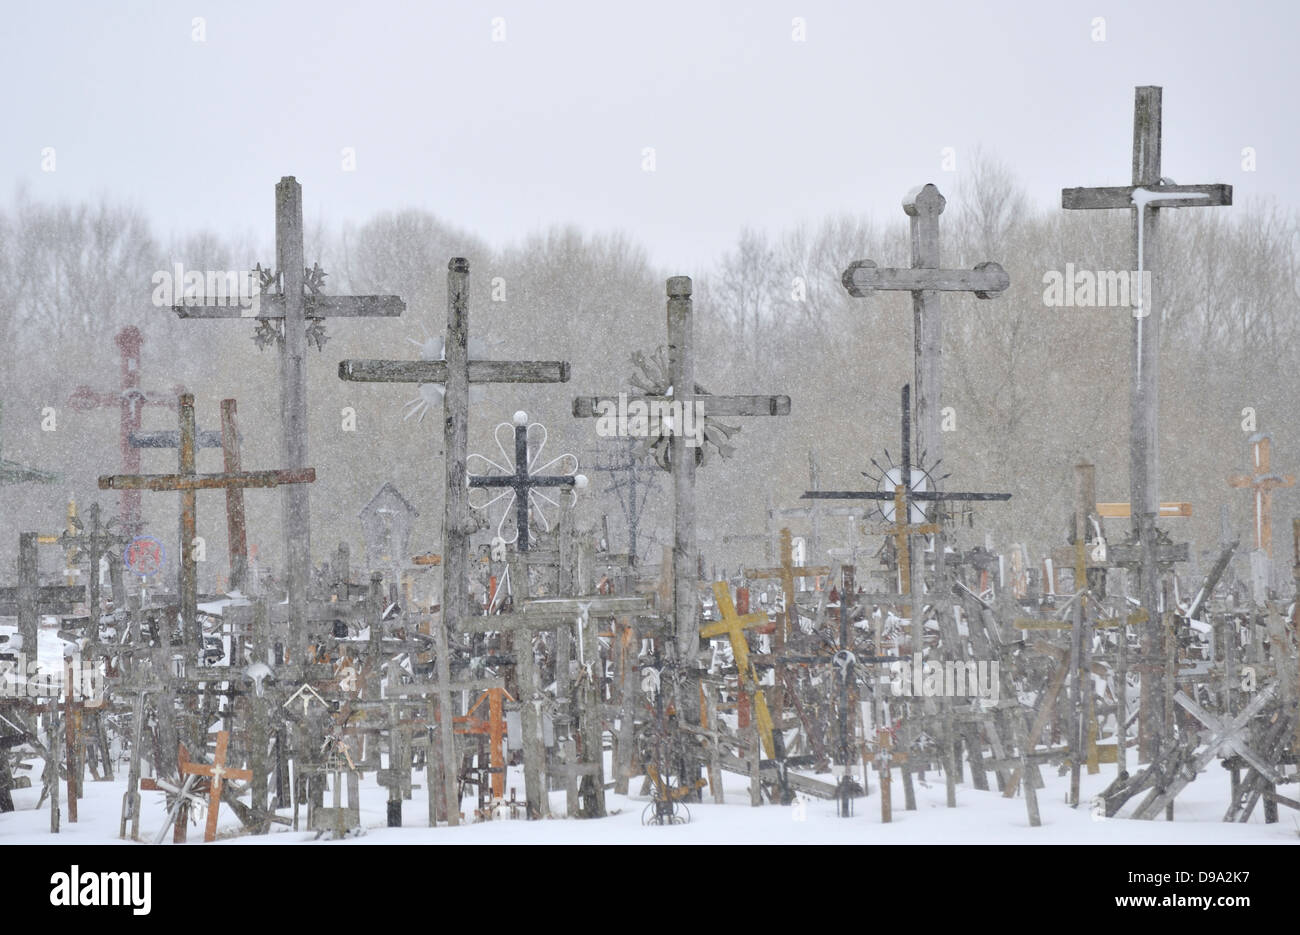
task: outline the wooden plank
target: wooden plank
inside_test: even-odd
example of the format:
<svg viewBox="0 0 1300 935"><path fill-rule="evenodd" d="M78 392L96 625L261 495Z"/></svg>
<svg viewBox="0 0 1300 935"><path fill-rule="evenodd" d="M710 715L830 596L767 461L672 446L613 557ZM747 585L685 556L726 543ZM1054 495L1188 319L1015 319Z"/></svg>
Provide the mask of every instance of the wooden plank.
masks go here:
<svg viewBox="0 0 1300 935"><path fill-rule="evenodd" d="M1127 503L1106 502L1096 504L1096 511L1099 516L1105 518L1131 518L1131 505ZM1162 502L1159 506L1159 514L1160 518L1177 517L1192 517L1192 504L1188 502Z"/></svg>
<svg viewBox="0 0 1300 935"><path fill-rule="evenodd" d="M1187 197L1158 201L1160 208L1212 206L1230 206L1233 202L1233 186L1224 184L1188 185L1148 184L1144 185L1101 187L1079 187L1062 189L1062 209L1116 209L1133 208L1132 193L1137 188L1144 188L1149 191L1173 195L1187 192Z"/></svg>
<svg viewBox="0 0 1300 935"><path fill-rule="evenodd" d="M355 382L422 383L446 383L450 361L400 361L365 359L350 359L339 362L339 379ZM570 379L570 367L567 361L499 361L473 360L468 362L469 383L565 383Z"/></svg>
<svg viewBox="0 0 1300 935"><path fill-rule="evenodd" d="M303 300L304 318L316 320L327 318L356 317L398 317L405 311L405 303L400 297L389 295L339 296L307 295ZM285 297L280 294L260 294L258 298L258 308L255 313L249 308L227 305L205 305L200 302L172 305L172 310L180 319L229 319L246 318L252 320L281 319L285 318Z"/></svg>
<svg viewBox="0 0 1300 935"><path fill-rule="evenodd" d="M843 274L842 283L853 297L864 297L875 291L917 291L995 293L1005 291L1011 282L1005 270L997 263L986 263L969 270L917 268L879 268L871 260L860 260L851 265Z"/></svg>
<svg viewBox="0 0 1300 935"><path fill-rule="evenodd" d="M223 489L234 487L261 489L280 486L313 483L316 479L314 467L290 470L275 470L232 473L200 474L124 475L102 476L98 478L99 490L145 490L157 492L211 489Z"/></svg>

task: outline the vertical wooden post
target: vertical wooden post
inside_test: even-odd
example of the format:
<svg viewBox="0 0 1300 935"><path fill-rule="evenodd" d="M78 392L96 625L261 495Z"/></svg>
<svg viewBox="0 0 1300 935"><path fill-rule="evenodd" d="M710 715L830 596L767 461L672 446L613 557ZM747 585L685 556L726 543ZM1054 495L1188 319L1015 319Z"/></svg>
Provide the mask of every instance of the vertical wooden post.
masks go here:
<svg viewBox="0 0 1300 935"><path fill-rule="evenodd" d="M66 760L68 805L68 823L77 823L77 801L79 793L80 770L78 752L78 734L73 696L74 690L74 671L71 662L66 662L64 668L65 703L64 708L64 733ZM55 699L51 699L52 706Z"/></svg>
<svg viewBox="0 0 1300 935"><path fill-rule="evenodd" d="M1073 722L1071 726L1071 778L1068 804L1075 808L1079 804L1081 772L1087 741L1087 730L1091 720L1089 713L1091 709L1092 685L1087 656L1087 641L1085 631L1087 624L1086 590L1087 586L1086 559L1086 542L1088 535L1089 515L1095 508L1095 469L1092 464L1081 462L1075 466L1074 529L1074 589L1076 596L1074 601L1071 634L1071 657L1073 664L1072 694L1073 698Z"/></svg>
<svg viewBox="0 0 1300 935"><path fill-rule="evenodd" d="M196 512L197 490L189 489L180 491L180 543L181 559L178 585L183 635L185 644L201 651L203 642L201 630L197 615L197 565L194 548L196 535ZM179 402L180 427L178 455L178 472L184 476L196 473L196 430L193 394L181 394Z"/></svg>
<svg viewBox="0 0 1300 935"><path fill-rule="evenodd" d="M678 659L684 662L695 658L699 641L696 613L697 600L696 581L698 572L694 506L695 498L696 449L687 445L683 433L670 438L670 461L674 493L673 596ZM674 276L667 280L667 310L669 366L674 395L688 405L695 394L695 372L693 342L692 281L688 276Z"/></svg>
<svg viewBox="0 0 1300 935"><path fill-rule="evenodd" d="M543 700L532 645L532 631L525 626L515 630L514 648L520 692L520 720L524 758L525 796L529 820L549 817L548 784L546 780L546 756L543 715L540 709ZM515 613L521 612L528 593L527 566L518 552L512 552L509 559L509 574L512 585Z"/></svg>
<svg viewBox="0 0 1300 935"><path fill-rule="evenodd" d="M17 621L18 631L22 638L23 652L28 661L37 660L39 653L39 609L38 605L39 583L37 542L38 534L34 532L24 532L19 535L17 602Z"/></svg>
<svg viewBox="0 0 1300 935"><path fill-rule="evenodd" d="M269 704L265 697L255 692L251 700L250 737L250 768L253 774L251 782L251 804L254 812L263 813L267 812L269 785L268 743L269 737ZM270 635L268 627L268 614L266 602L258 599L252 606L252 656L254 663L267 664L270 654ZM257 833L261 834L269 832L269 822L262 822L257 829Z"/></svg>
<svg viewBox="0 0 1300 935"><path fill-rule="evenodd" d="M306 320L305 315L302 189L294 177L283 177L276 186L276 266L284 296L283 345L281 356L281 397L282 451L285 468L291 470L308 467L308 430L306 396ZM295 662L306 662L307 632L306 606L310 567L310 506L308 485L290 484L282 489L283 526L285 539L290 637Z"/></svg>
<svg viewBox="0 0 1300 935"><path fill-rule="evenodd" d="M465 258L453 258L448 265L447 312L447 334L444 346L447 366L444 401L444 445L446 464L444 510L444 536L442 622L438 651L438 676L440 684L441 733L445 793L449 824L458 824L457 770L450 690L449 637L470 614L466 582L468 574L469 527L467 521L468 495L466 462L469 406L468 343L469 324L468 297L469 264Z"/></svg>
<svg viewBox="0 0 1300 935"><path fill-rule="evenodd" d="M230 574L229 589L243 592L246 586L247 572L247 547L243 487L233 486L225 489L226 496ZM242 472L237 417L236 399L223 399L221 403L221 429L224 470L227 474Z"/></svg>

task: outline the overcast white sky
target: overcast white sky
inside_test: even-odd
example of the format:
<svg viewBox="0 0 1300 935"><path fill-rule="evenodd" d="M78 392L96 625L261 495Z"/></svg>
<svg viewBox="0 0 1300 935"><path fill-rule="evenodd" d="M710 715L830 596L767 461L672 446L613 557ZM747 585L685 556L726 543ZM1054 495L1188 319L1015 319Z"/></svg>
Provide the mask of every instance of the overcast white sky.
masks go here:
<svg viewBox="0 0 1300 935"><path fill-rule="evenodd" d="M972 146L981 144L1010 163L1037 202L1057 205L1061 186L1128 183L1134 85L1164 86L1164 173L1181 183L1230 182L1239 202L1264 194L1291 208L1300 202L1300 135L1297 126L1299 4L1291 2L817 2L495 2L489 3L275 2L69 3L55 0L7 8L0 70L6 91L0 179L39 198L79 199L105 193L141 206L161 236L206 228L271 240L274 182L292 173L304 184L308 221L363 221L378 210L419 206L503 246L542 226L571 221L591 230L624 229L648 247L654 263L688 275L711 263L746 223L775 229L844 210L898 218L905 190L927 180L951 191L957 178L940 167L942 147L956 147L958 175ZM1256 147L1258 171L1242 171L1241 149ZM42 148L56 148L56 172L41 172ZM504 17L507 41L492 42L493 17ZM642 171L642 148L655 148L656 172ZM356 171L341 170L343 148L356 148ZM794 17L806 22L806 42L791 41ZM192 41L194 17L206 20L206 42ZM1092 41L1093 18L1105 17L1105 42Z"/></svg>

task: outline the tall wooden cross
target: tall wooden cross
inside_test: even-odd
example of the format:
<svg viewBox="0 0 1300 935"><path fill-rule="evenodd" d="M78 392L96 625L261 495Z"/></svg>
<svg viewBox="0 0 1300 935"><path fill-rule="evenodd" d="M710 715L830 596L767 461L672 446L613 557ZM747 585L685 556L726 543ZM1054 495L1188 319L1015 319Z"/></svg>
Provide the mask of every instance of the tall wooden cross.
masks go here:
<svg viewBox="0 0 1300 935"><path fill-rule="evenodd" d="M137 474L141 469L139 450L132 446L130 439L141 427L143 407L152 405L175 408L174 398L186 392L182 385L173 386L171 396L157 396L141 390L140 363L143 334L134 326L127 326L120 330L114 339L121 356L121 387L117 392L97 393L85 384L76 387L69 399L69 406L78 411L86 412L99 408L120 408L120 440L122 469L124 473ZM141 528L141 499L139 491L123 490L120 495L120 515L124 530L133 535L138 534Z"/></svg>
<svg viewBox="0 0 1300 935"><path fill-rule="evenodd" d="M339 377L345 381L396 383L443 383L445 472L442 625L439 640L446 640L447 634L465 632L470 615L469 594L467 587L469 564L469 537L476 527L469 513L466 465L470 383L500 383L531 384L568 382L570 365L564 361L521 361L469 360L468 260L454 257L448 265L447 330L443 361L345 360L339 363ZM451 729L440 730L444 760L454 761L454 737ZM450 674L444 652L439 651L439 681L450 685ZM455 773L445 778L449 802L454 800Z"/></svg>
<svg viewBox="0 0 1300 935"><path fill-rule="evenodd" d="M440 383L444 385L445 427L444 586L443 603L444 621L450 632L463 632L461 625L470 613L467 587L469 537L475 527L468 508L467 451L469 392L470 383L546 384L569 381L569 364L564 361L505 361L468 359L469 314L468 301L469 264L465 258L453 258L448 265L448 318L444 361L408 361L353 359L339 362L339 379L355 382L410 383Z"/></svg>
<svg viewBox="0 0 1300 935"><path fill-rule="evenodd" d="M180 440L178 473L159 475L115 475L98 477L99 489L166 491L179 491L181 496L181 561L177 578L185 640L201 647L202 640L197 617L197 566L194 545L197 524L196 495L200 489L228 489L232 487L267 488L283 485L300 485L315 482L314 468L209 474L197 474L196 461L194 399L191 394L182 394L179 403ZM305 600L300 609L305 624L295 632L306 645L305 623L306 605ZM303 663L304 655L299 654L294 662Z"/></svg>
<svg viewBox="0 0 1300 935"><path fill-rule="evenodd" d="M697 405L702 411L697 418L729 417L782 416L790 414L790 398L786 396L716 396L703 392L696 382L692 308L692 281L688 276L674 276L667 280L667 307L669 384L661 395L625 396L628 407L635 401L647 406L672 404ZM673 575L673 605L678 656L681 660L694 659L699 639L697 627L698 601L696 582L698 573L698 553L695 523L695 476L697 463L702 457L702 449L692 449L683 432L676 432L668 438L668 463L673 479L674 514ZM575 397L572 410L575 417L601 417L618 408L619 396Z"/></svg>
<svg viewBox="0 0 1300 935"><path fill-rule="evenodd" d="M940 418L942 331L940 292L972 292L980 299L993 298L1008 288L1010 281L1004 269L996 262L982 262L970 270L942 269L939 218L947 202L935 185L928 183L911 190L903 200L903 209L909 217L912 264L910 268L878 268L872 260L860 260L851 264L842 275L843 285L852 296L865 297L876 291L909 291L913 298L914 380L917 389L916 412L919 450L927 453L931 465L943 457Z"/></svg>
<svg viewBox="0 0 1300 935"><path fill-rule="evenodd" d="M1250 488L1253 493L1253 517L1254 549L1264 552L1271 560L1271 500L1273 490L1295 486L1295 477L1291 475L1281 475L1273 472L1271 466L1271 435L1261 432L1252 436L1247 443L1252 445L1252 462L1249 473L1232 475L1228 480L1229 485L1235 488Z"/></svg>
<svg viewBox="0 0 1300 935"><path fill-rule="evenodd" d="M1068 188L1062 190L1062 209L1124 209L1132 212L1133 236L1133 269L1139 275L1139 298L1135 307L1131 349L1130 418L1130 504L1142 554L1140 591L1151 615L1146 637L1152 643L1158 623L1159 585L1155 520L1160 511L1158 414L1159 410L1159 351L1162 311L1155 299L1158 264L1158 210L1166 208L1232 205L1231 185L1177 185L1162 176L1161 140L1162 88L1142 85L1135 92L1131 185L1105 188ZM1145 286L1147 275L1154 284L1148 291Z"/></svg>
<svg viewBox="0 0 1300 935"><path fill-rule="evenodd" d="M278 283L280 291L260 294L255 316L247 315L252 310L226 304L180 304L172 307L180 318L239 319L253 316L258 322L257 342L272 341L279 344L282 457L288 471L308 468L308 437L306 357L309 338L320 349L325 341L322 319L344 317L397 317L406 309L397 295L329 296L318 293L325 274L316 267L305 269L301 185L291 176L282 178L275 188L276 223L276 274L262 277L266 285ZM311 572L309 489L300 484L288 484L283 493L282 506L289 608L294 639L305 643L305 609Z"/></svg>

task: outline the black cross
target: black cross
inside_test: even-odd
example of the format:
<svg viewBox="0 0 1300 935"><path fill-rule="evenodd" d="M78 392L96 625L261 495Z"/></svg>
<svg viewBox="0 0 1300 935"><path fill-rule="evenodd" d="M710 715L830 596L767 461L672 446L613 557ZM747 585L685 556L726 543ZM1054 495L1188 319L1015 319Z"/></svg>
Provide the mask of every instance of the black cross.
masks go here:
<svg viewBox="0 0 1300 935"><path fill-rule="evenodd" d="M523 413L517 413L514 422L514 473L505 475L468 475L469 486L480 488L509 487L513 490L515 497L516 523L518 531L517 547L520 552L529 551L528 517L529 513L529 494L533 487L572 487L578 482L574 475L530 475L527 439L527 417L519 418Z"/></svg>
<svg viewBox="0 0 1300 935"><path fill-rule="evenodd" d="M902 449L899 482L892 491L807 491L801 497L805 499L860 499L900 501L902 509L895 509L894 524L907 525L910 520L913 501L937 502L944 501L1008 501L1012 495L1008 493L968 492L947 492L913 489L911 471L911 435L910 384L902 387ZM900 513L907 518L900 520Z"/></svg>

